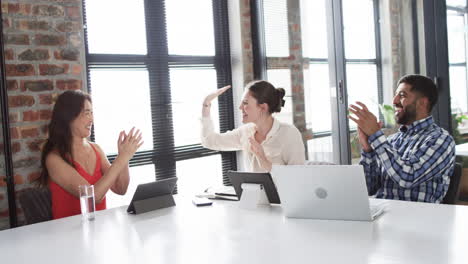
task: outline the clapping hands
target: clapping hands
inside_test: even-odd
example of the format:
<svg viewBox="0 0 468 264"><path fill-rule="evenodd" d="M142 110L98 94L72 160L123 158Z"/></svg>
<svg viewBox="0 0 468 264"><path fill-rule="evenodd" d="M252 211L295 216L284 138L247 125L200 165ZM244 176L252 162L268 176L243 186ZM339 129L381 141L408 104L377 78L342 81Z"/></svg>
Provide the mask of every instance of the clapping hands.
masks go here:
<svg viewBox="0 0 468 264"><path fill-rule="evenodd" d="M142 134L140 130L133 127L129 132L127 135L124 130L120 132L117 144L118 146L118 155L123 157L128 160L130 160L138 149L144 142L142 140Z"/></svg>

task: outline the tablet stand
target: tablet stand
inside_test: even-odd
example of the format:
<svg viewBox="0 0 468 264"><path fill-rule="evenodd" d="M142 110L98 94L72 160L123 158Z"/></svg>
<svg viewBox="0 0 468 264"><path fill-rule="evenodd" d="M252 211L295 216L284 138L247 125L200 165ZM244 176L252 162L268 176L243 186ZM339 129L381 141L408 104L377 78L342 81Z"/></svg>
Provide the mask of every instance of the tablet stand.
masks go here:
<svg viewBox="0 0 468 264"><path fill-rule="evenodd" d="M142 200L135 201L133 202L135 215L136 214L144 213L146 212L158 209L165 208L173 206L175 206L175 202L173 197L172 194L165 194L167 195L163 195L150 198Z"/></svg>
<svg viewBox="0 0 468 264"><path fill-rule="evenodd" d="M241 207L249 209L254 208L261 206L270 205L265 190L261 184L246 183L242 183L241 187L242 189L242 194L240 200L240 205Z"/></svg>

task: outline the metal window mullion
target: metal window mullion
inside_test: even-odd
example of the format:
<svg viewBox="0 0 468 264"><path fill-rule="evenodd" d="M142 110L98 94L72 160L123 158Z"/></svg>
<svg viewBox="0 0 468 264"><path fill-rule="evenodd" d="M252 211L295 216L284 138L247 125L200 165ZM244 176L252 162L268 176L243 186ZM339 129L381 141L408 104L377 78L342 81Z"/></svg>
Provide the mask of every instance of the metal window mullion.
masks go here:
<svg viewBox="0 0 468 264"><path fill-rule="evenodd" d="M172 112L168 54L166 18L166 12L164 0L145 0L145 17L147 40L148 57L146 62L148 67L150 94L151 110L153 129L153 149L154 153L157 158L152 157L155 164L156 178L158 180L176 176L176 167L174 155L174 136Z"/></svg>
<svg viewBox="0 0 468 264"><path fill-rule="evenodd" d="M253 63L254 79L261 80L267 79L267 58L266 54L265 33L264 10L263 6L264 2L263 0L250 0L251 18L251 33L253 52Z"/></svg>
<svg viewBox="0 0 468 264"><path fill-rule="evenodd" d="M11 228L18 227L17 218L16 201L14 177L14 171L12 159L11 143L9 115L8 97L6 81L4 47L3 34L0 38L0 59L1 63L0 67L0 86L0 94L1 106L0 108L2 121L3 145L4 166L5 172L5 179L7 187L9 222ZM3 21L2 12L0 12L0 21ZM3 32L3 23L0 27L0 31Z"/></svg>
<svg viewBox="0 0 468 264"><path fill-rule="evenodd" d="M374 14L374 24L375 40L376 58L375 62L377 73L377 80L378 98L378 102L379 104L383 104L384 97L383 92L383 78L382 74L381 43L381 39L379 23L380 19L379 6L379 0L375 0L373 1L374 5L374 10L373 8ZM383 113L382 114L380 110L379 113L379 120L384 120Z"/></svg>
<svg viewBox="0 0 468 264"><path fill-rule="evenodd" d="M228 11L228 5L227 1L212 0L215 41L215 67L217 75L217 83L219 88L232 83L232 76L230 59L231 57L230 51L229 28L228 20L229 16ZM219 111L220 132L225 132L234 129L234 109L232 88L218 99L219 101L218 107ZM237 170L237 162L235 152L221 152L222 161L223 181L224 184L230 184L227 174L227 170Z"/></svg>
<svg viewBox="0 0 468 264"><path fill-rule="evenodd" d="M343 26L342 5L341 0L334 0L326 2L327 22L327 31L329 47L329 56L330 82L336 90L334 93L338 96L332 101L332 131L335 131L332 135L334 159L335 162L341 164L351 164L351 157L349 133L349 127L347 117L347 102L346 79L346 66L344 46Z"/></svg>

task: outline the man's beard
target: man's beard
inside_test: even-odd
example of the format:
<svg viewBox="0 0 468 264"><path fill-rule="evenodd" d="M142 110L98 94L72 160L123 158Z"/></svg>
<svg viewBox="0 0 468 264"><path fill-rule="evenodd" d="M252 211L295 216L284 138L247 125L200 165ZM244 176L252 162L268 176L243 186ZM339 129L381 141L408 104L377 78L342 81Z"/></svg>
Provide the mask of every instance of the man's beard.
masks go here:
<svg viewBox="0 0 468 264"><path fill-rule="evenodd" d="M404 107L402 112L400 112L400 115L396 115L395 118L396 122L401 125L408 125L414 122L416 118L416 101L411 104ZM399 107L402 105L395 105Z"/></svg>

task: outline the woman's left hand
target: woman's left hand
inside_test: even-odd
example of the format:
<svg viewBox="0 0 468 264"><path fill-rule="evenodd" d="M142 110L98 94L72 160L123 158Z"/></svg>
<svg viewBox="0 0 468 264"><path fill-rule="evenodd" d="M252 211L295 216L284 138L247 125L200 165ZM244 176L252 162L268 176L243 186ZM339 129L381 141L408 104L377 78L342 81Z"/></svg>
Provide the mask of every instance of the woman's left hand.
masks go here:
<svg viewBox="0 0 468 264"><path fill-rule="evenodd" d="M255 154L254 155L258 157L259 158L264 159L265 157L264 149L263 149L262 145L257 142L253 136L249 138L250 146L251 151Z"/></svg>

